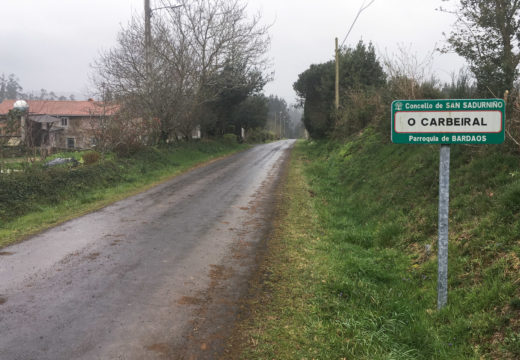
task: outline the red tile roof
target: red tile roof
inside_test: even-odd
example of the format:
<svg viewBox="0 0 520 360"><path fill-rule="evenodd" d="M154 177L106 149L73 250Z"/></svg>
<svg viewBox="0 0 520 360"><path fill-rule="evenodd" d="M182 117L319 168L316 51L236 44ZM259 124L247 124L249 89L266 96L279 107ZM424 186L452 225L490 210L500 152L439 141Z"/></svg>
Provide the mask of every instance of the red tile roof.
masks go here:
<svg viewBox="0 0 520 360"><path fill-rule="evenodd" d="M65 101L43 100L28 100L27 102L29 106L29 113L35 115L73 116L87 116L99 114L103 113L103 103L96 101ZM16 100L4 100L0 105L0 115L4 115L8 113L9 110L13 109L13 106ZM110 110L105 109L105 113L116 112L116 107L112 106Z"/></svg>

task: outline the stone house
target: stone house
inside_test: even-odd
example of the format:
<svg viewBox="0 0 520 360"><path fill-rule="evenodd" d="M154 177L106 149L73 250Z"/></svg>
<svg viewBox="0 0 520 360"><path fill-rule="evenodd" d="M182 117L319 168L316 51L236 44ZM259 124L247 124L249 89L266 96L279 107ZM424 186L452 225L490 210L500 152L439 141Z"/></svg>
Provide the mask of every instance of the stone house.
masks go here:
<svg viewBox="0 0 520 360"><path fill-rule="evenodd" d="M43 148L52 149L91 149L95 144L93 132L102 118L113 115L116 111L113 106L109 111L103 105L103 103L91 100L83 101L27 100L29 107L27 116L21 118L12 131L7 129L7 114L12 109L16 100L4 100L0 105L0 134L3 138L10 137L10 143L24 143Z"/></svg>

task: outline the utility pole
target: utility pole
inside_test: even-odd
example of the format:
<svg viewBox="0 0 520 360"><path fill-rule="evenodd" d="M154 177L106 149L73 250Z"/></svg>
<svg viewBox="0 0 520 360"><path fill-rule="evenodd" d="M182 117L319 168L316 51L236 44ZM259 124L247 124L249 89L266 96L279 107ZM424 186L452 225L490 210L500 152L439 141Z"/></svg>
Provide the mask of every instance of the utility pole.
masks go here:
<svg viewBox="0 0 520 360"><path fill-rule="evenodd" d="M285 138L286 130L286 122L285 122L286 120L284 116L283 125L283 138Z"/></svg>
<svg viewBox="0 0 520 360"><path fill-rule="evenodd" d="M277 134L277 114L275 110L274 117L274 127L275 137Z"/></svg>
<svg viewBox="0 0 520 360"><path fill-rule="evenodd" d="M151 24L152 12L157 10L166 9L174 9L182 7L182 5L175 5L165 6L157 8L151 9L150 4L150 0L144 0L144 7L145 27L144 32L145 30L145 72L146 84L148 91L151 87L152 65L152 39Z"/></svg>
<svg viewBox="0 0 520 360"><path fill-rule="evenodd" d="M151 34L151 15L150 0L145 0L144 3L145 27L145 55L146 77L149 78L151 71L151 41L152 43Z"/></svg>
<svg viewBox="0 0 520 360"><path fill-rule="evenodd" d="M335 109L338 110L339 108L339 54L338 39L336 36L335 41Z"/></svg>
<svg viewBox="0 0 520 360"><path fill-rule="evenodd" d="M284 117L281 111L280 115L281 125L280 123L281 138L283 138L285 133L284 129L285 121Z"/></svg>
<svg viewBox="0 0 520 360"><path fill-rule="evenodd" d="M282 137L282 113L280 110L279 115L279 135L281 139Z"/></svg>

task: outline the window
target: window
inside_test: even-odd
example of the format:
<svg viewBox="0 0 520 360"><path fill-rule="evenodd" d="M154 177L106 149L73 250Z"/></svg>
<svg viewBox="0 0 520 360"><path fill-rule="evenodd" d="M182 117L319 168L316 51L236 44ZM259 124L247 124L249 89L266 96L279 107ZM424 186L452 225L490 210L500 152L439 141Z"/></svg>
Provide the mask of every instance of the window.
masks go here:
<svg viewBox="0 0 520 360"><path fill-rule="evenodd" d="M69 118L67 117L61 117L61 126L66 127L68 126L68 122Z"/></svg>
<svg viewBox="0 0 520 360"><path fill-rule="evenodd" d="M73 138L67 138L67 148L70 149L74 149L75 147L75 139Z"/></svg>

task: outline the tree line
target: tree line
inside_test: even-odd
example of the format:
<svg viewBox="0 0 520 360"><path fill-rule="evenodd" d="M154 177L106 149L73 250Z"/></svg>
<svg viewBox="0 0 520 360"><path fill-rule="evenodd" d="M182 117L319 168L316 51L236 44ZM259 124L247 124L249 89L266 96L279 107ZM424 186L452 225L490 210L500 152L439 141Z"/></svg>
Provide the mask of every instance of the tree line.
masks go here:
<svg viewBox="0 0 520 360"><path fill-rule="evenodd" d="M10 74L6 76L3 72L0 76L0 102L7 99L17 99L22 98L28 100L74 100L75 98L73 94L66 97L62 95L58 96L54 91L49 91L43 88L41 89L39 93L30 92L24 93L18 77L14 74Z"/></svg>
<svg viewBox="0 0 520 360"><path fill-rule="evenodd" d="M440 11L455 14L457 19L446 39L445 46L437 50L441 52L455 52L467 60L467 67L452 75L452 82L442 83L427 71L429 58L420 61L411 49L401 48L395 55L378 57L372 44L360 41L354 48L341 48L339 54L340 107L336 110L334 104L334 61L313 65L301 74L293 85L304 111L303 119L307 130L312 138L345 138L371 125L387 133L390 115L390 103L396 99L483 98L504 98L507 102L507 128L508 142L520 148L520 92L518 68L520 57L520 0L443 0L446 4Z"/></svg>

